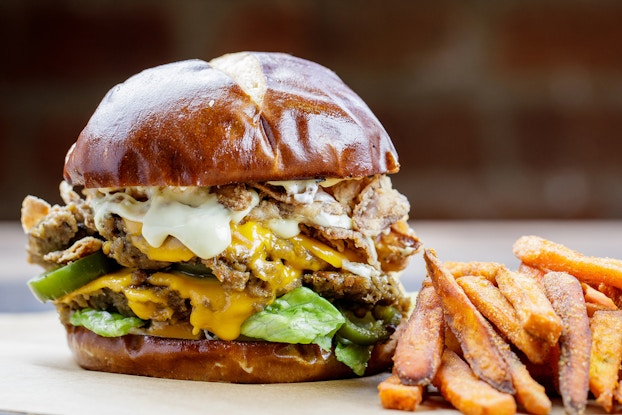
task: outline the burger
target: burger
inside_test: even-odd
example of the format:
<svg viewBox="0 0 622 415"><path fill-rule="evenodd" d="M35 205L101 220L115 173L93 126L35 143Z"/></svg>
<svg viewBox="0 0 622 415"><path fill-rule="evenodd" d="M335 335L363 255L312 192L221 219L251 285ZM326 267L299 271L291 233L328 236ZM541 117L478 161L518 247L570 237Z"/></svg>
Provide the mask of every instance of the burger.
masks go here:
<svg viewBox="0 0 622 415"><path fill-rule="evenodd" d="M165 378L244 383L300 382L370 375L390 368L398 327L410 305L398 276L421 244L407 222L410 208L407 198L394 189L388 175L399 170L398 158L390 137L369 108L335 73L318 64L283 53L242 52L224 55L210 61L190 60L161 65L136 74L108 92L66 155L60 193L63 203L54 205L31 195L22 201L22 224L27 236L28 260L45 268L43 273L27 282L38 300L53 303L66 330L68 344L78 365L86 369Z"/></svg>

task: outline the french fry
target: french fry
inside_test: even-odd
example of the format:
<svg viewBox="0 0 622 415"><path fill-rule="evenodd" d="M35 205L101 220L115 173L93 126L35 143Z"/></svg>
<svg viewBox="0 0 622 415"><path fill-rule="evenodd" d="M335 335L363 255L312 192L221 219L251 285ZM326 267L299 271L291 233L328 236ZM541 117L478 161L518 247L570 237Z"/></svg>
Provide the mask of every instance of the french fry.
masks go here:
<svg viewBox="0 0 622 415"><path fill-rule="evenodd" d="M515 311L507 300L495 286L484 277L465 276L456 279L459 284L473 303L483 315L491 321L506 338L521 350L533 363L542 364L549 355L550 346L546 343L532 337L524 330L519 321ZM525 366L507 344L499 335L493 336L502 355L508 366L510 374L516 393L516 399L530 414L545 415L551 411L552 403L545 393L545 388L534 380Z"/></svg>
<svg viewBox="0 0 622 415"><path fill-rule="evenodd" d="M456 278L464 276L481 276L500 288L505 296L512 304L527 331L535 336L546 340L551 344L555 344L561 332L561 321L555 314L549 302L546 297L539 281L544 273L539 269L522 264L523 269L529 274L514 273L510 271L503 265L498 263L473 261L474 262L448 262L444 264Z"/></svg>
<svg viewBox="0 0 622 415"><path fill-rule="evenodd" d="M614 301L604 293L593 287L585 283L581 283L584 295L585 301L600 305L604 308L610 310L614 310L618 309Z"/></svg>
<svg viewBox="0 0 622 415"><path fill-rule="evenodd" d="M581 283L587 308L588 316L592 317L596 311L603 310L617 310L618 307L612 298L607 294L610 294L615 297L620 289L603 284L599 284L597 289L585 283ZM599 290L603 288L603 292Z"/></svg>
<svg viewBox="0 0 622 415"><path fill-rule="evenodd" d="M609 309L604 308L600 305L594 303L586 302L586 308L587 314L590 318L598 311L606 311Z"/></svg>
<svg viewBox="0 0 622 415"><path fill-rule="evenodd" d="M403 385L400 381L399 377L395 374L392 374L378 385L378 392L382 406L386 409L392 409L409 411L413 411L419 406L423 399L424 395L424 387L417 385Z"/></svg>
<svg viewBox="0 0 622 415"><path fill-rule="evenodd" d="M601 283L596 286L598 291L601 292L609 298L611 299L618 309L622 309L622 289L605 284Z"/></svg>
<svg viewBox="0 0 622 415"><path fill-rule="evenodd" d="M517 401L531 414L538 415L545 415L551 412L552 402L547 396L545 388L541 385L532 377L527 368L514 353L510 349L506 343L507 350L502 350L505 359L508 364L516 393L515 393Z"/></svg>
<svg viewBox="0 0 622 415"><path fill-rule="evenodd" d="M497 414L516 414L516 403L511 395L499 391L476 377L469 365L453 352L445 350L442 357L442 363L434 379L433 383L439 390L443 397L449 401L453 406L466 415Z"/></svg>
<svg viewBox="0 0 622 415"><path fill-rule="evenodd" d="M444 324L445 340L445 348L450 350L462 357L462 351L460 342L452 331L447 324Z"/></svg>
<svg viewBox="0 0 622 415"><path fill-rule="evenodd" d="M581 283L582 288L584 296L586 302L598 305L605 310L615 310L618 308L612 299L610 298L602 292L585 283Z"/></svg>
<svg viewBox="0 0 622 415"><path fill-rule="evenodd" d="M505 268L505 266L499 263L493 262L487 262L475 261L467 262L447 261L442 264L456 279L463 276L479 276L484 277L491 282L495 284L496 275L500 270Z"/></svg>
<svg viewBox="0 0 622 415"><path fill-rule="evenodd" d="M557 342L562 330L562 326L561 319L557 316L540 283L531 276L524 274L510 271L506 269L498 273L496 278L499 289L513 306L522 325L527 332L553 345Z"/></svg>
<svg viewBox="0 0 622 415"><path fill-rule="evenodd" d="M613 408L613 395L618 383L618 374L622 358L622 310L616 310L614 311L599 311L595 312L590 322L590 327L592 331L592 338L589 377L589 384L591 392L596 396L596 400L609 414Z"/></svg>
<svg viewBox="0 0 622 415"><path fill-rule="evenodd" d="M515 392L507 366L497 347L493 338L494 329L475 307L458 284L451 273L445 269L433 250L427 248L424 252L424 257L430 278L439 297L445 313L445 319L448 325L460 342L464 358L478 377L484 380L499 391L513 394Z"/></svg>
<svg viewBox="0 0 622 415"><path fill-rule="evenodd" d="M426 385L430 383L440 365L444 343L444 313L439 299L435 292L432 283L424 284L417 297L414 310L410 316L405 329L400 338L394 356L394 368L401 382L406 385Z"/></svg>
<svg viewBox="0 0 622 415"><path fill-rule="evenodd" d="M414 310L407 323L401 326L401 336L396 348L393 373L377 387L383 407L393 409L416 410L423 400L427 385L432 383L446 400L464 414L515 414L518 403L528 414L545 415L552 411L552 403L545 391L559 392L566 414L584 414L590 391L605 411L612 412L615 402L622 404L622 260L588 257L559 244L534 236L518 238L514 246L514 253L522 261L517 272L511 271L501 264L493 262L441 262L432 248L423 251L428 275L419 293Z"/></svg>
<svg viewBox="0 0 622 415"><path fill-rule="evenodd" d="M547 357L550 347L545 341L532 336L524 329L519 320L515 310L507 299L503 295L500 290L496 287L487 278L476 276L464 276L456 279L456 280L471 301L484 317L486 317L499 331L506 338L525 354L530 361L537 364L544 362Z"/></svg>
<svg viewBox="0 0 622 415"><path fill-rule="evenodd" d="M530 414L539 415L545 415L549 413L552 407L552 403L546 394L545 388L536 381L531 375L526 367L511 349L509 344L505 342L499 335L495 335L495 340L502 355L508 366L512 381L516 391L515 395L516 399Z"/></svg>
<svg viewBox="0 0 622 415"><path fill-rule="evenodd" d="M518 266L517 272L531 277L535 280L540 284L542 284L542 279L544 275L547 271L544 271L540 269L526 264L522 262Z"/></svg>
<svg viewBox="0 0 622 415"><path fill-rule="evenodd" d="M619 403L622 403L622 382L618 382L617 388L614 391L614 396L615 400Z"/></svg>
<svg viewBox="0 0 622 415"><path fill-rule="evenodd" d="M527 265L552 271L566 272L574 276L582 282L593 283L604 283L615 287L622 288L622 260L607 258L592 257L584 255L565 246L537 236L523 236L515 242L513 249L514 255Z"/></svg>
<svg viewBox="0 0 622 415"><path fill-rule="evenodd" d="M558 395L559 387L558 376L559 370L558 368L559 364L560 350L559 343L551 348L548 359L545 363L537 365L527 361L522 361L526 366L529 373L538 383L544 387L546 391Z"/></svg>
<svg viewBox="0 0 622 415"><path fill-rule="evenodd" d="M547 296L551 302L556 313L562 319L563 327L559 341L560 349L558 381L563 404L567 414L582 414L586 406L589 389L589 374L590 354L592 337L584 298L580 283L574 276L564 272L549 272L543 277L543 282Z"/></svg>

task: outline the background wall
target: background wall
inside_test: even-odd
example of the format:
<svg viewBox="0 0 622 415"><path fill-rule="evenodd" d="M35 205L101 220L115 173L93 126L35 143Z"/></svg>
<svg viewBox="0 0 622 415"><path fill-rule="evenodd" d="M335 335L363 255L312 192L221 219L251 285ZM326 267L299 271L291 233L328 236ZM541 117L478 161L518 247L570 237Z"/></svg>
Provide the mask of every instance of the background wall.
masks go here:
<svg viewBox="0 0 622 415"><path fill-rule="evenodd" d="M0 77L0 219L17 219L22 198L30 192L58 203L57 188L66 152L107 90L143 68L184 58L211 58L230 51L263 50L288 52L329 66L364 98L389 131L400 154L401 172L393 178L395 186L412 200L412 218L622 218L622 3L611 0L593 2L572 0L512 1L397 1L365 2L356 0L284 1L153 1L37 1L3 0L0 4L0 38L2 42Z"/></svg>

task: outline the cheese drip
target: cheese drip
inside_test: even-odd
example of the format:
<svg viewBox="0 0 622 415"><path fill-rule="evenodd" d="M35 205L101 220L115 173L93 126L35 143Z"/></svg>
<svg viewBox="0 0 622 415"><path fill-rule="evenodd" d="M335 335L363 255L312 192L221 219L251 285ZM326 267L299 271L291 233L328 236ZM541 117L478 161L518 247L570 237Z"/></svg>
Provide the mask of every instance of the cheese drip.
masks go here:
<svg viewBox="0 0 622 415"><path fill-rule="evenodd" d="M193 334L198 334L202 330L207 330L224 340L233 340L239 336L241 324L251 315L256 312L255 307L263 305L257 298L250 297L243 292L233 292L225 291L219 281L213 278L197 278L188 276L181 273L165 272L157 272L149 277L148 282L157 287L164 287L177 292L183 299L189 299L192 307L190 322L193 328ZM106 275L59 299L58 302L69 304L78 296L88 296L104 288L125 294L130 309L141 319L160 322L169 320L173 315L173 311L168 305L166 292L147 286L131 286L131 269L126 269Z"/></svg>
<svg viewBox="0 0 622 415"><path fill-rule="evenodd" d="M209 192L209 188L193 187L144 187L134 189L146 195L146 201L139 201L127 192L117 192L102 190L103 196L93 198L92 204L95 215L95 223L98 229L102 229L105 215L109 213L116 214L125 219L143 224L139 231L151 248L160 248L170 236L174 237L198 257L208 259L218 255L231 244L230 223L239 223L259 202L259 197L254 190L250 190L252 201L246 209L239 211L230 210L218 202L217 196Z"/></svg>
<svg viewBox="0 0 622 415"><path fill-rule="evenodd" d="M173 317L174 311L169 305L168 289L184 299L188 299L192 307L189 321L194 336L205 330L224 340L233 340L239 336L242 323L253 314L274 301L276 297L297 287L304 271L318 271L332 266L339 268L351 263L348 253L341 253L330 247L301 234L288 240L281 239L270 230L255 222L250 221L240 225L231 225L232 242L222 254L232 259L247 257L247 268L258 278L268 283L269 291L267 297L254 297L243 291L226 290L217 279L208 277L202 278L194 277L178 272L156 272L147 278L148 285L133 286L131 277L132 269L124 269L101 277L59 299L58 302L70 305L75 301L79 304L83 303L82 297L87 298L106 288L125 295L129 307L139 318L156 322L167 322ZM161 252L172 260L178 259L175 255L186 255L174 245L168 254ZM166 251L164 246L158 250Z"/></svg>
<svg viewBox="0 0 622 415"><path fill-rule="evenodd" d="M175 262L168 253L174 246L180 254L184 250L184 255L173 255L181 258L179 261L186 261L195 256L205 259L212 258L223 252L231 243L231 224L239 224L259 202L257 191L250 189L252 200L245 210L235 211L220 204L216 195L211 193L208 187L132 187L123 189L106 189L88 190L93 208L96 227L102 231L106 214L115 214L123 218L133 243L152 260ZM286 219L269 219L265 225L282 238L290 238L300 233L299 223L308 222L327 227L334 226L352 230L352 219L346 214L332 214L320 209L313 217L297 216ZM298 200L308 204L317 201L329 204L337 203L334 198L321 189L322 185L331 185L338 180L334 179L318 183L312 180L269 182L272 184L282 186Z"/></svg>

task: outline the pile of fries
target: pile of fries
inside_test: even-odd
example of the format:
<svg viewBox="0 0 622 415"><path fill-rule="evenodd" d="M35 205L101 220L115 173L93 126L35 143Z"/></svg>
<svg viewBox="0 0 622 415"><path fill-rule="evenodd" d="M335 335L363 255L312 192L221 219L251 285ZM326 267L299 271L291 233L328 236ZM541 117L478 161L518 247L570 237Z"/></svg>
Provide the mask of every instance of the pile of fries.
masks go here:
<svg viewBox="0 0 622 415"><path fill-rule="evenodd" d="M427 275L417 296L415 307L401 333L394 358L393 373L378 385L380 401L385 408L415 411L433 387L447 401L464 414L514 414L518 410L538 415L548 414L552 407L551 396L560 397L566 414L584 413L590 394L606 412L611 412L617 403L622 403L622 384L619 380L622 357L622 260L589 257L557 243L535 236L523 236L514 243L513 252L522 263L515 272L498 263L480 262L441 262L433 249L424 251Z"/></svg>

